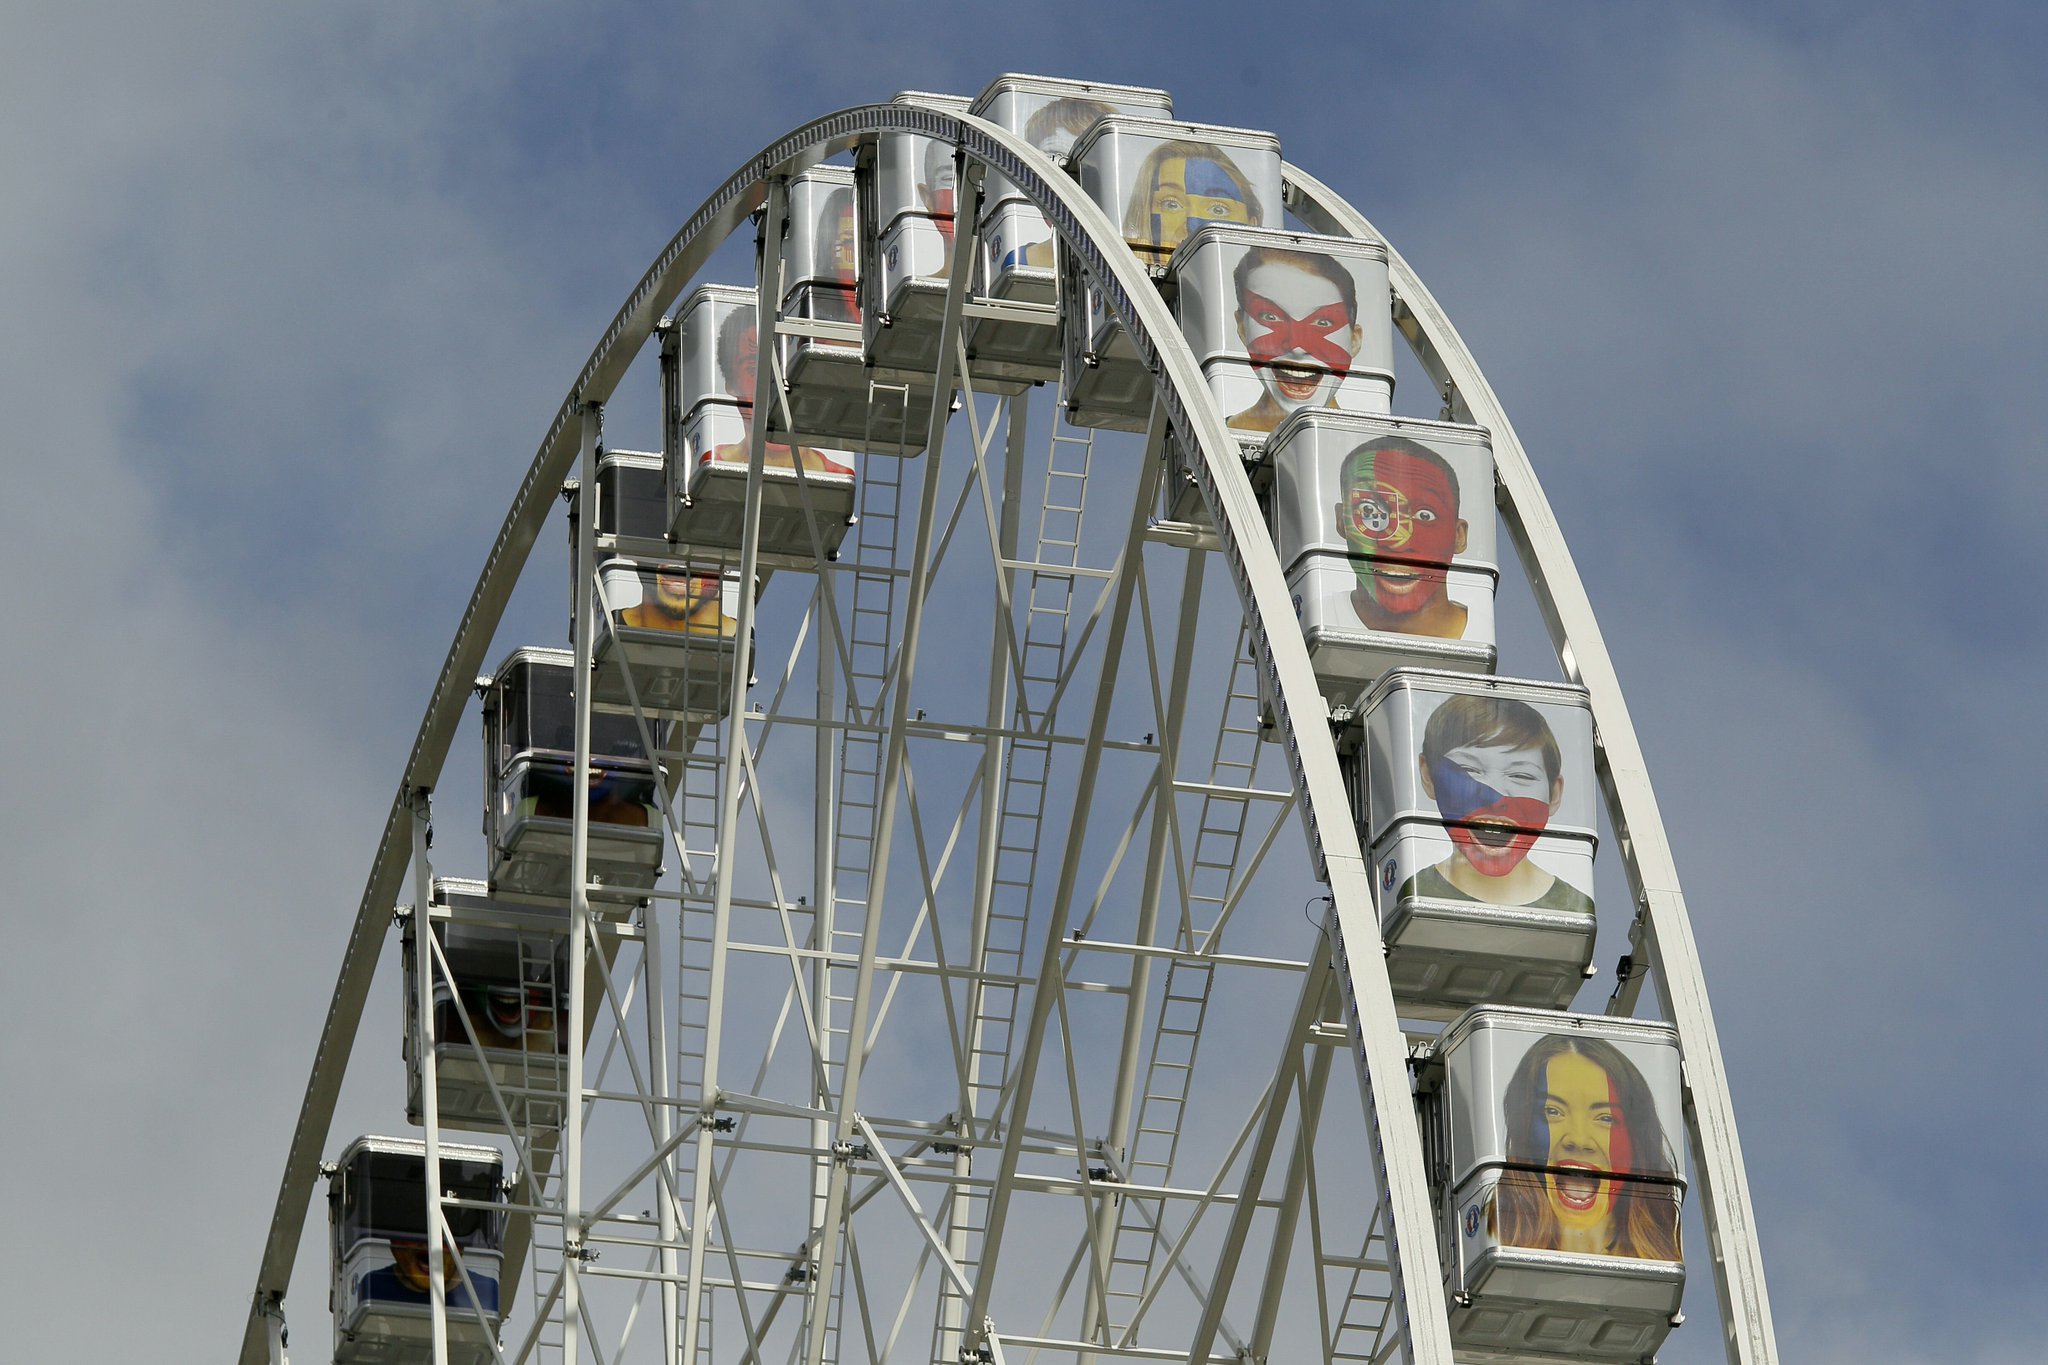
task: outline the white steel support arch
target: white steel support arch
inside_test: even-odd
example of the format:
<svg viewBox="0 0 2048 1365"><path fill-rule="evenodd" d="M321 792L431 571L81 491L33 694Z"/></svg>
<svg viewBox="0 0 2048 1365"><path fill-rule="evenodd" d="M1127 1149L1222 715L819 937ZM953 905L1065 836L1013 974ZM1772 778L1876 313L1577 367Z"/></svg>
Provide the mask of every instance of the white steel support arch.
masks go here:
<svg viewBox="0 0 2048 1365"><path fill-rule="evenodd" d="M1597 737L1597 769L1637 910L1629 938L1636 969L1619 977L1609 1013L1628 1014L1648 971L1654 972L1667 1018L1678 1028L1685 1065L1687 1119L1698 1172L1727 1350L1732 1365L1765 1365L1776 1360L1775 1340L1744 1162L1704 977L1668 839L1618 679L1560 527L1506 413L1449 319L1405 260L1388 244L1399 326L1459 421L1483 425L1491 431L1501 511L1568 679L1589 689ZM1370 222L1325 185L1290 165L1287 175L1295 212L1317 232L1386 241Z"/></svg>
<svg viewBox="0 0 2048 1365"><path fill-rule="evenodd" d="M1245 1152L1240 1188L1171 1192L1196 1199L1196 1216L1215 1201L1230 1205L1230 1230L1216 1265L1189 1264L1173 1248L1160 1275L1179 1274L1204 1306L1185 1359L1212 1360L1239 1253L1260 1208L1274 1208L1290 1241L1314 1161L1309 1153L1332 1045L1329 1008L1341 995L1364 1091L1390 1319L1382 1335L1415 1365L1453 1365L1425 1163L1409 1090L1407 1045L1390 990L1366 867L1327 718L1280 566L1235 441L1210 399L1201 372L1148 274L1076 183L1020 138L972 116L902 103L858 107L806 124L749 161L690 217L625 303L579 375L521 483L438 677L379 844L312 1069L251 1303L240 1359L244 1365L274 1357L282 1302L392 900L413 857L411 822L415 803L436 785L473 679L557 492L580 453L589 489L596 417L656 324L721 242L758 209L780 228L787 177L880 134L912 132L958 148L963 187L1000 172L1047 216L1156 379L1148 453L1154 461L1140 480L1126 557L1134 561L1143 538L1160 453L1169 434L1191 453L1292 775L1314 874L1326 884L1339 939L1318 948L1300 994L1275 1081L1263 1111L1254 1111L1219 1174ZM1500 503L1568 673L1592 689L1610 807L1639 907L1635 939L1681 1032L1688 1067L1688 1116L1707 1194L1707 1214L1730 1357L1738 1365L1769 1365L1775 1359L1747 1192L1698 961L1636 743L1575 571L1520 447L1455 332L1392 251L1398 319L1433 376L1450 382L1459 417L1492 427L1501 478ZM1017 1189L1019 1153L1047 1141L1027 1125L1037 1043L1055 1009L1066 1010L1060 953L1068 910L1082 894L1075 857L1084 799L1076 809L1019 1071L988 1197L987 1245L970 1266L957 1260L964 1235L942 1215L918 1224L966 1317L954 1323L966 1348L1005 1360L1005 1350L1046 1343L1015 1324L987 1319L1010 1197ZM795 1108L733 1092L730 1112L807 1119L836 1153L864 1141L884 1176L833 1163L821 1192L824 1214L798 1258L814 1257L820 1274L800 1298L809 1312L807 1359L819 1359L834 1309L842 1216L891 1191L921 1220L912 1188L851 1095L834 1107ZM903 670L887 717L874 717L888 758L871 910L882 902L973 213L962 219L962 248L945 301L945 353L923 475L916 550L908 571L911 638L895 661ZM665 1117L656 1145L691 1142L696 1150L694 1216L686 1233L688 1270L677 1285L674 1222L665 1203L661 1246L663 1301L687 1303L677 1343L696 1365L700 1314L695 1309L714 1268L707 1255L712 1223L704 1213L721 1196L711 1108L725 1097L718 1072L706 1071L702 1111ZM872 911L863 940L850 1028L844 1036L845 1091L857 1085L885 949ZM743 715L747 661L737 662L732 712L727 721L719 830L739 822L741 766L752 763ZM1314 229L1341 235L1378 235L1315 180L1289 170L1291 205ZM1075 1192L1100 1201L1069 1275L1099 1275L1115 1224L1084 1163ZM1006 642L996 630L981 782L996 782L1004 740L1002 679ZM1262 1353L1271 1343L1286 1247L1277 1247L1259 1284L1257 1320L1245 1349ZM750 435L744 581L752 582L766 421ZM1119 644L1137 584L1135 561L1109 573L1106 631ZM763 362L755 412L768 413L773 362L767 337L777 291L765 259L760 292ZM579 1177L580 1062L571 1061L570 1131L563 1155L574 1221ZM588 520L579 530L577 660L590 658ZM1082 771L1100 756L1114 675L1109 651L1096 697ZM720 934L711 962L716 974L724 960L733 860L721 845L715 895ZM581 944L589 911L582 889L588 806L577 799L575 930ZM824 816L812 835L822 865L813 874L825 926L836 894L822 859L833 840ZM1170 815L1158 813L1145 845L1148 883L1156 883ZM575 1359L576 1269L565 1264L569 1359ZM1133 955L1126 1024L1145 1001L1142 956ZM818 640L819 695L834 686L826 639ZM1128 1091L1135 1038L1124 1037L1119 1091ZM588 700L578 707L579 764L588 753ZM1005 478L1015 478L1022 427L1012 426ZM754 599L742 594L738 638L748 640ZM1005 544L1016 541L1014 499L1004 499ZM828 780L833 761L819 729L817 769ZM811 950L822 983L830 928ZM773 1290L762 1332L796 1281ZM1113 1128L1129 1122L1130 1095L1119 1094ZM845 1239L848 1275L859 1276L857 1247ZM726 1244L730 1283L747 1276ZM667 1030L650 1012L650 1050ZM1290 1111L1299 1128L1291 1146L1281 1140ZM974 861L986 861L992 832L985 827ZM706 1056L717 1067L717 1016ZM1086 1295L1100 1323L1100 1284ZM1163 772L1157 800L1172 800Z"/></svg>

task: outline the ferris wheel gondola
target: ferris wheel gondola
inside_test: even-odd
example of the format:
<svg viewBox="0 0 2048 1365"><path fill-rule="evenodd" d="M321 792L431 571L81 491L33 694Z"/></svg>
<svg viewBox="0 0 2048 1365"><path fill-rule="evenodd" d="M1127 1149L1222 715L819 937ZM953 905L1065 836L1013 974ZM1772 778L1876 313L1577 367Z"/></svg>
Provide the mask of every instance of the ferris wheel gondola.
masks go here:
<svg viewBox="0 0 2048 1365"><path fill-rule="evenodd" d="M1775 1359L1732 1112L1678 886L1619 692L1562 540L1512 430L1433 299L1368 223L1259 134L1175 122L1162 93L1006 76L975 102L911 95L808 123L736 171L663 250L580 374L516 495L434 691L373 868L288 1159L242 1355L266 1359L382 930L411 873L414 1059L429 1173L446 1157L442 1124L495 1133L512 1155L501 1273L529 1289L492 1351L506 1359L1002 1360L1014 1351L1077 1359L1643 1359L1676 1320L1680 1194L1698 1190L1729 1359ZM1419 762L1372 719L1481 693L1584 718L1575 825L1544 795L1497 817L1441 799L1402 818L1457 848L1518 846L1548 869L1589 851L1594 771L1633 896L1629 972L1602 1017L1567 1013L1590 955L1593 904L1493 916L1460 907L1367 802L1372 755ZM466 695L557 491L575 475L574 648L512 653L487 703L490 893L556 906L548 1004L567 1025L554 1107L490 1094L512 1059L438 1078L461 989L457 928L490 912L433 891L425 825ZM1563 663L1564 689L1492 678L1491 577L1474 535L1391 556L1388 595L1443 591L1456 632L1302 606L1327 576L1361 578L1359 536L1420 513L1358 501L1356 451L1383 451L1381 474L1438 447L1485 456L1443 514L1493 533L1488 484ZM1644 1075L1633 1155L1561 1158L1567 1139L1489 1143L1480 1111L1512 1104L1504 1037L1562 1085L1581 1061L1622 1088L1621 1056ZM1252 267L1318 256L1349 305L1326 318L1350 348L1321 346L1283 299L1269 328L1234 322ZM603 426L639 353L655 354L660 461L607 449ZM1413 419L1389 412L1394 328L1439 387L1444 411ZM1520 1232L1511 1195L1532 1180L1594 1232ZM744 295L699 276L753 222L757 281ZM755 367L718 366L720 320L752 307ZM659 463L664 516L626 518L628 483ZM1673 1214L1669 1241L1613 1220L1662 1198ZM1538 1037L1610 1033L1622 1041L1552 1055ZM1643 975L1655 976L1664 1022L1632 1021ZM1240 226L1187 235L1190 202ZM1259 388L1330 414L1263 412ZM1259 355L1248 338L1286 333L1292 349Z"/></svg>

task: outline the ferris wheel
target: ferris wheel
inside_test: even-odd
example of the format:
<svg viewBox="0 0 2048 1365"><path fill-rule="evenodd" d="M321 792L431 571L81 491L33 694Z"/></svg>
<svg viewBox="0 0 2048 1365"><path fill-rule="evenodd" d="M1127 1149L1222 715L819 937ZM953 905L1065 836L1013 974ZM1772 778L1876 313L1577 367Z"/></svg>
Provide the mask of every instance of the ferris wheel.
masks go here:
<svg viewBox="0 0 2048 1365"><path fill-rule="evenodd" d="M846 1362L1650 1360L1677 1324L1685 1277L1711 1280L1727 1360L1768 1365L1776 1349L1733 1111L1680 886L1613 668L1531 463L1450 321L1373 225L1259 132L1178 121L1165 91L1010 76L973 99L911 93L804 124L734 171L662 250L578 374L515 495L441 670L381 836L292 1139L239 1358L259 1364L329 1352L317 1311L324 1268L337 1362ZM388 1063L394 1138L329 1132L377 964L393 953L405 977L404 1065ZM570 649L499 638L509 604L558 506L571 528ZM1509 545L1556 656L1502 676L1494 616ZM461 727L482 724L483 789L444 769ZM1395 408L1396 333L1431 388L1413 415ZM1600 925L1628 941L1609 993L1590 985ZM332 1265L293 1267L322 1202ZM1595 849L1627 891L1595 903ZM482 842L455 838L482 801Z"/></svg>

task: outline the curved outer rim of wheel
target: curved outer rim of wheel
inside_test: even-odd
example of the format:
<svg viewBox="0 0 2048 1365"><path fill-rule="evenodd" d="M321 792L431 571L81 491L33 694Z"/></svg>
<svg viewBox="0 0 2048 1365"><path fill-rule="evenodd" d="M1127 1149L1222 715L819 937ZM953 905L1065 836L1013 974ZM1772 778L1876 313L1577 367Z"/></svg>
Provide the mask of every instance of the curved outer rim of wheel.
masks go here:
<svg viewBox="0 0 2048 1365"><path fill-rule="evenodd" d="M850 108L800 126L747 161L701 204L646 271L586 360L521 482L457 627L392 802L347 946L288 1153L240 1352L241 1365L263 1365L272 1321L289 1281L338 1094L386 925L410 858L410 799L435 785L472 686L520 573L578 453L581 410L608 398L655 327L661 306L677 296L730 233L765 202L767 183L844 152L868 136L896 131L942 139L1013 182L1047 216L1156 376L1169 425L1189 451L1236 584L1296 782L1316 870L1330 888L1345 982L1388 1226L1402 1338L1417 1365L1453 1365L1419 1133L1409 1108L1405 1047L1386 972L1366 868L1318 690L1278 561L1233 441L1207 394L1196 360L1118 229L1051 160L1009 132L970 115L894 102ZM1655 807L1613 675L1556 524L1493 395L1433 300L1390 247L1397 294L1423 317L1421 330L1465 402L1503 445L1501 502L1568 671L1593 687L1617 832L1637 831L1628 871L1649 920L1648 945L1673 1001L1693 1090L1715 1100L1701 1109L1695 1147L1721 1163L1703 1174L1723 1231L1739 1234L1718 1283L1733 1359L1761 1364L1775 1359L1740 1157L1693 943ZM1367 221L1326 188L1289 167L1288 182L1337 234L1380 238ZM1693 1074L1695 1044L1712 1072L1707 1092Z"/></svg>
<svg viewBox="0 0 2048 1365"><path fill-rule="evenodd" d="M1638 914L1630 951L1655 972L1668 1017L1679 1033L1690 1101L1687 1110L1707 1226L1717 1251L1716 1280L1729 1360L1744 1365L1763 1365L1778 1359L1751 1200L1722 1059L1700 962L1671 850L1618 679L1560 527L1505 411L1447 316L1407 262L1387 243L1394 293L1412 321L1417 354L1440 389L1447 383L1454 419L1488 427L1497 470L1499 505L1566 675L1588 689L1596 729L1598 773ZM1296 213L1321 233L1386 241L1370 222L1328 187L1290 164L1285 172ZM1627 1012L1643 977L1618 983L1610 1012Z"/></svg>

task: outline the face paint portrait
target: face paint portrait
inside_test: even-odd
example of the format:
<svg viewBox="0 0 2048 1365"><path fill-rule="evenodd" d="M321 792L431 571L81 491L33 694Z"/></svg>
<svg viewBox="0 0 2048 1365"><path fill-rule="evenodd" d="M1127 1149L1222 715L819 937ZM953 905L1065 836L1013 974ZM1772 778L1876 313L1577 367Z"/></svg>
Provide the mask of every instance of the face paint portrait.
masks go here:
<svg viewBox="0 0 2048 1365"><path fill-rule="evenodd" d="M935 139L924 140L921 164L921 177L916 187L920 202L939 230L945 245L940 269L942 273L950 268L956 226L957 198L957 169L951 145Z"/></svg>
<svg viewBox="0 0 2048 1365"><path fill-rule="evenodd" d="M1228 418L1232 428L1269 433L1296 410L1337 407L1337 392L1352 365L1362 340L1355 279L1333 256L1280 248L1254 247L1246 251L1233 271L1236 328L1263 391L1255 405Z"/></svg>
<svg viewBox="0 0 2048 1365"><path fill-rule="evenodd" d="M822 198L817 225L828 256L820 264L824 283L811 286L811 316L828 321L860 321L860 312L856 295L858 238L855 202L852 187L841 185L833 188Z"/></svg>
<svg viewBox="0 0 2048 1365"><path fill-rule="evenodd" d="M587 780L589 819L594 823L644 829L658 822L659 814L655 801L654 780L644 764L620 765L597 759L592 762ZM523 813L550 819L573 820L573 768L569 763L536 764L528 770Z"/></svg>
<svg viewBox="0 0 2048 1365"><path fill-rule="evenodd" d="M720 376L726 394L737 401L742 438L716 444L701 457L707 461L746 464L749 446L744 433L751 431L753 398L758 377L758 339L753 308L731 310L720 323L716 350ZM775 468L793 468L800 458L803 468L810 472L849 475L854 472L851 464L821 450L803 446L793 453L788 445L771 441L766 444L765 466Z"/></svg>
<svg viewBox="0 0 2048 1365"><path fill-rule="evenodd" d="M753 307L732 308L720 321L717 337L716 352L719 374L725 393L743 405L750 406L754 398L758 369L758 342Z"/></svg>
<svg viewBox="0 0 2048 1365"><path fill-rule="evenodd" d="M1164 256L1186 239L1195 226L1205 223L1255 224L1263 221L1263 209L1247 178L1218 146L1183 140L1171 140L1158 145L1140 164L1122 228L1127 241L1143 255Z"/></svg>
<svg viewBox="0 0 2048 1365"><path fill-rule="evenodd" d="M423 1305L430 1302L429 1254L425 1242L394 1238L390 1242L392 1264L378 1268L360 1277L355 1290L359 1299L380 1303ZM457 1267L454 1249L443 1246L443 1281L446 1306L450 1313L473 1310L474 1303ZM485 1312L496 1313L498 1304L498 1281L472 1267L471 1279L476 1282Z"/></svg>
<svg viewBox="0 0 2048 1365"><path fill-rule="evenodd" d="M1675 1166L1650 1087L1639 1070L1613 1043L1597 1038L1552 1034L1538 1041L1522 1058L1503 1093L1507 1167L1497 1188L1491 1222L1500 1243L1527 1248L1661 1260L1680 1260Z"/></svg>
<svg viewBox="0 0 2048 1365"><path fill-rule="evenodd" d="M459 991L460 1017L453 1001L447 998L445 985L437 983L435 1006L436 1036L441 1042L468 1046L468 1036L460 1016L466 1016L478 1046L488 1049L559 1053L566 1049L566 1017L556 1008L554 988L546 985L522 984L515 981L463 982Z"/></svg>
<svg viewBox="0 0 2048 1365"><path fill-rule="evenodd" d="M1077 140L1098 118L1115 112L1110 105L1097 100L1077 97L1063 97L1052 100L1031 114L1020 131L1027 142L1050 157L1063 158L1069 155ZM996 249L1002 271L1013 268L1050 269L1056 265L1056 246L1049 227L1040 220L1042 236L1034 235L1004 251L999 240Z"/></svg>
<svg viewBox="0 0 2048 1365"><path fill-rule="evenodd" d="M1029 116L1022 131L1025 140L1039 151L1056 158L1068 155L1081 134L1099 118L1114 112L1110 105L1097 100L1075 97L1063 97L1052 100Z"/></svg>
<svg viewBox="0 0 2048 1365"><path fill-rule="evenodd" d="M1531 860L1529 855L1563 801L1565 788L1561 750L1543 714L1522 700L1460 693L1445 699L1428 717L1417 762L1422 793L1436 803L1451 844L1451 857L1410 877L1401 887L1401 898L1448 899L1593 913L1592 897Z"/></svg>
<svg viewBox="0 0 2048 1365"><path fill-rule="evenodd" d="M787 444L771 440L765 443L763 467L773 469L794 469L799 465L809 473L851 476L854 472L853 465L838 456L844 452L832 452L810 447L799 447L794 450ZM744 465L749 461L749 441L745 433L751 430L752 410L750 405L737 409L743 433L741 439L716 444L702 456L700 461Z"/></svg>
<svg viewBox="0 0 2048 1365"><path fill-rule="evenodd" d="M1335 508L1336 528L1347 549L1357 582L1351 601L1361 623L1370 629L1450 639L1464 637L1468 609L1448 597L1448 572L1455 556L1466 549L1467 525L1459 516L1458 476L1443 456L1403 437L1382 437L1358 448L1344 458L1341 471L1341 499Z"/></svg>
<svg viewBox="0 0 2048 1365"><path fill-rule="evenodd" d="M686 569L664 567L642 576L643 600L618 612L619 623L626 627L725 637L733 636L737 623L725 615L722 604L723 581L720 575L694 572Z"/></svg>
<svg viewBox="0 0 2048 1365"><path fill-rule="evenodd" d="M857 247L857 223L852 189L839 186L826 199L825 220L832 228L832 276L839 283L850 288L855 282Z"/></svg>

